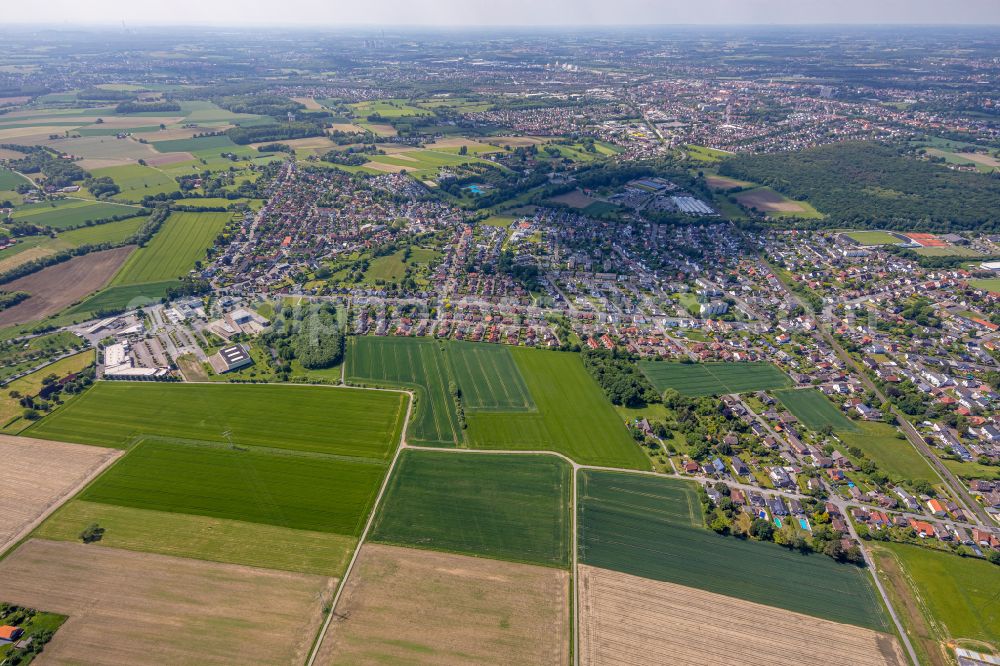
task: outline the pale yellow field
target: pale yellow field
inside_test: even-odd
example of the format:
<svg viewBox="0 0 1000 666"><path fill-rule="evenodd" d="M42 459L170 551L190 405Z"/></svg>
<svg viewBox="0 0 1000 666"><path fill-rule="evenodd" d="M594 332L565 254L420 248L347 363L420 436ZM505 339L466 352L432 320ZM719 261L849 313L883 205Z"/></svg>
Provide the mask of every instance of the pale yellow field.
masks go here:
<svg viewBox="0 0 1000 666"><path fill-rule="evenodd" d="M124 158L87 158L78 161L77 165L86 170L90 170L118 166L122 166L136 163L136 159Z"/></svg>
<svg viewBox="0 0 1000 666"><path fill-rule="evenodd" d="M549 140L541 137L523 136L498 136L489 138L487 142L499 144L500 146L523 147L533 145L545 144Z"/></svg>
<svg viewBox="0 0 1000 666"><path fill-rule="evenodd" d="M369 162L364 165L367 169L368 168L389 173L398 173L408 169L406 166L373 162Z"/></svg>
<svg viewBox="0 0 1000 666"><path fill-rule="evenodd" d="M502 152L502 148L492 145L487 142L480 141L469 138L457 137L444 138L439 139L427 145L428 149L449 148L459 148L463 146L467 146L471 147L476 146L482 149L492 149L498 152Z"/></svg>
<svg viewBox="0 0 1000 666"><path fill-rule="evenodd" d="M880 633L679 585L646 579L590 566L579 565L580 663L585 666L609 664L670 664L674 666L725 664L732 666L758 666L766 664L800 664L842 666L905 666L907 662L895 637Z"/></svg>
<svg viewBox="0 0 1000 666"><path fill-rule="evenodd" d="M44 516L66 501L89 479L120 456L122 451L83 445L0 435L0 458L3 468L3 480L0 484L0 552L4 551Z"/></svg>
<svg viewBox="0 0 1000 666"><path fill-rule="evenodd" d="M312 97L291 97L292 101L300 103L304 105L307 110L322 110L324 107L320 104Z"/></svg>
<svg viewBox="0 0 1000 666"><path fill-rule="evenodd" d="M91 546L79 543L57 542L31 539L0 563L0 600L70 616L47 647L39 663L104 665L139 664L302 664L322 620L322 606L330 600L336 579Z"/></svg>
<svg viewBox="0 0 1000 666"><path fill-rule="evenodd" d="M335 617L319 653L318 664L567 664L569 660L569 572L550 568L392 546L365 544L335 611Z"/></svg>
<svg viewBox="0 0 1000 666"><path fill-rule="evenodd" d="M51 134L55 134L62 135L68 129L73 129L72 127L64 126L32 126L30 127L13 127L0 129L0 141L7 142L12 139L24 139L25 137L40 138L46 138Z"/></svg>

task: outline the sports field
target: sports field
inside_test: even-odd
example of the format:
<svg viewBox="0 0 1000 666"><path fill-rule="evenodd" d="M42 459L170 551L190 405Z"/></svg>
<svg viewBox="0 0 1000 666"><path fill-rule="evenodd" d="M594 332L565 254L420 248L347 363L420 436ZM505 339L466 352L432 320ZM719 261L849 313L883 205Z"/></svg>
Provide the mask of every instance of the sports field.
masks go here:
<svg viewBox="0 0 1000 666"><path fill-rule="evenodd" d="M838 431L856 432L859 428L849 419L824 395L816 389L810 388L798 390L775 391L774 394L785 408L789 410L803 425L815 431L821 430L824 426L829 426Z"/></svg>
<svg viewBox="0 0 1000 666"><path fill-rule="evenodd" d="M902 241L897 237L890 233L882 231L854 231L846 233L846 235L861 245L870 246L892 244L900 244Z"/></svg>
<svg viewBox="0 0 1000 666"><path fill-rule="evenodd" d="M149 436L165 438L227 443L227 431L236 446L255 446L387 460L398 442L406 396L394 392L288 385L224 385L98 382L85 393L30 428L30 435L41 438L125 448L135 440Z"/></svg>
<svg viewBox="0 0 1000 666"><path fill-rule="evenodd" d="M791 385L791 380L779 369L769 362L736 363L718 362L686 364L666 362L640 361L639 367L654 386L661 393L671 388L677 390L680 394L692 397L748 392L786 387Z"/></svg>
<svg viewBox="0 0 1000 666"><path fill-rule="evenodd" d="M488 410L508 412L534 409L534 403L508 346L457 341L449 344L448 353L457 383L461 390L464 407L468 410Z"/></svg>
<svg viewBox="0 0 1000 666"><path fill-rule="evenodd" d="M97 547L109 547L272 569L324 575L338 575L343 572L357 543L357 538L350 535L290 528L269 524L183 513L177 513L86 501L78 499L65 504L33 534L39 538L78 542L79 536L88 526L96 523L106 530ZM110 451L94 447L83 447L97 451Z"/></svg>
<svg viewBox="0 0 1000 666"><path fill-rule="evenodd" d="M578 494L578 544L581 563L700 589L839 622L887 632L890 627L868 571L853 565L840 564L822 554L803 555L770 543L754 542L715 534L701 525L701 511L693 482L612 472L585 470L580 472Z"/></svg>
<svg viewBox="0 0 1000 666"><path fill-rule="evenodd" d="M476 412L468 414L468 439L470 448L517 450L549 450L562 453L579 463L649 470L649 462L629 434L623 423L595 381L584 368L578 354L518 347L510 350L537 408L537 412Z"/></svg>
<svg viewBox="0 0 1000 666"><path fill-rule="evenodd" d="M175 279L185 276L194 266L195 261L205 259L205 253L230 218L230 213L195 213L175 212L170 215L150 242L132 255L112 281L111 286L152 283Z"/></svg>
<svg viewBox="0 0 1000 666"><path fill-rule="evenodd" d="M458 453L404 450L395 470L373 527L372 540L377 541L550 566L568 567L570 559L570 521L571 467L555 456Z"/></svg>
<svg viewBox="0 0 1000 666"><path fill-rule="evenodd" d="M1000 647L1000 608L996 602L1000 597L1000 576L995 565L981 559L960 557L947 553L905 544L878 542L872 547L876 563L908 631L929 653L939 652L939 643L949 641L981 641L993 646L994 650ZM949 663L939 657L930 663Z"/></svg>
<svg viewBox="0 0 1000 666"><path fill-rule="evenodd" d="M139 444L107 472L88 487L80 497L85 501L151 510L197 515L354 536L359 535L385 469L380 461L291 452L277 453L253 447L239 449L217 444L186 444L146 440Z"/></svg>
<svg viewBox="0 0 1000 666"><path fill-rule="evenodd" d="M403 338L350 337L348 347L346 375L351 382L409 388L416 392L416 401L408 435L415 442L454 445L463 440L463 434L458 422L453 398L447 393L451 377L445 343L428 338Z"/></svg>

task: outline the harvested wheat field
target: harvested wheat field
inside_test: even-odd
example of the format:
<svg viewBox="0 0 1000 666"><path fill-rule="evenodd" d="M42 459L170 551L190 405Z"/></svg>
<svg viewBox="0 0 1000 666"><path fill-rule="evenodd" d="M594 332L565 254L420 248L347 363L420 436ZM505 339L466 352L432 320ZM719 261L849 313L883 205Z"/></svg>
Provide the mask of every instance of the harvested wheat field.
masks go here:
<svg viewBox="0 0 1000 666"><path fill-rule="evenodd" d="M317 664L459 664L480 663L529 664L566 664L569 659L569 572L550 568L392 546L365 544L336 609L336 615L317 658Z"/></svg>
<svg viewBox="0 0 1000 666"><path fill-rule="evenodd" d="M400 165L380 163L381 162L369 162L363 165L366 168L389 173L399 173L408 170L410 167Z"/></svg>
<svg viewBox="0 0 1000 666"><path fill-rule="evenodd" d="M117 271L135 246L130 245L112 249L89 253L49 267L37 272L4 284L1 288L5 291L23 291L31 294L28 299L0 313L0 326L8 326L41 319L58 312L105 285Z"/></svg>
<svg viewBox="0 0 1000 666"><path fill-rule="evenodd" d="M335 580L330 578L97 547L82 544L31 539L0 563L0 600L70 616L45 649L44 662L54 664L302 664L322 619L322 606L331 598Z"/></svg>
<svg viewBox="0 0 1000 666"><path fill-rule="evenodd" d="M128 158L86 158L76 162L77 165L84 169L89 170L113 167L118 166L123 166L135 163L135 160Z"/></svg>
<svg viewBox="0 0 1000 666"><path fill-rule="evenodd" d="M762 666L766 664L792 664L874 666L904 666L907 662L894 636L691 588L580 564L580 663L586 666L614 664L668 663L677 666L711 664Z"/></svg>
<svg viewBox="0 0 1000 666"><path fill-rule="evenodd" d="M0 553L33 528L44 517L68 499L92 478L121 455L122 451L91 446L0 435L0 459L4 463L3 482L0 486Z"/></svg>
<svg viewBox="0 0 1000 666"><path fill-rule="evenodd" d="M290 99L295 102L302 104L307 110L322 110L324 107L313 98L311 97L291 97Z"/></svg>
<svg viewBox="0 0 1000 666"><path fill-rule="evenodd" d="M787 199L775 191L765 188L756 188L735 195L735 199L742 205L767 212L803 212L807 210L803 204L793 200Z"/></svg>

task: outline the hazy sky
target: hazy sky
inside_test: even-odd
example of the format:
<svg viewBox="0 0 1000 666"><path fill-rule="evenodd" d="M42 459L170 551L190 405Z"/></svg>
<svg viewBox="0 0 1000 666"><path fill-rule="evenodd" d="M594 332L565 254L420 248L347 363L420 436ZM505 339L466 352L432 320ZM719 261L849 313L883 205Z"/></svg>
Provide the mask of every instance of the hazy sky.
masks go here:
<svg viewBox="0 0 1000 666"><path fill-rule="evenodd" d="M1000 0L37 0L21 1L5 0L0 23L45 23L62 26L85 23L120 24L123 19L131 25L160 24L213 24L236 25L298 24L312 26L387 25L586 25L848 23L1000 24Z"/></svg>

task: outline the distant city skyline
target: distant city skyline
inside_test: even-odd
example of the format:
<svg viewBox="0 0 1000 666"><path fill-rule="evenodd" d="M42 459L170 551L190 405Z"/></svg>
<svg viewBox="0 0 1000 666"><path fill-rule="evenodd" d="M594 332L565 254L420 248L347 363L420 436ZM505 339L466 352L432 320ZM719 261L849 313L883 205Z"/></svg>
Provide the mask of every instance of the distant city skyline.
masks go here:
<svg viewBox="0 0 1000 666"><path fill-rule="evenodd" d="M613 25L726 25L759 24L794 25L819 24L862 25L872 24L1000 25L1000 3L996 0L844 0L837 2L810 0L650 0L522 0L385 0L371 3L313 0L283 0L279 3L256 0L174 0L162 3L145 0L43 0L32 3L12 3L4 9L4 24L44 24L55 26L115 24L148 25L310 26L319 27L378 26L590 26Z"/></svg>

